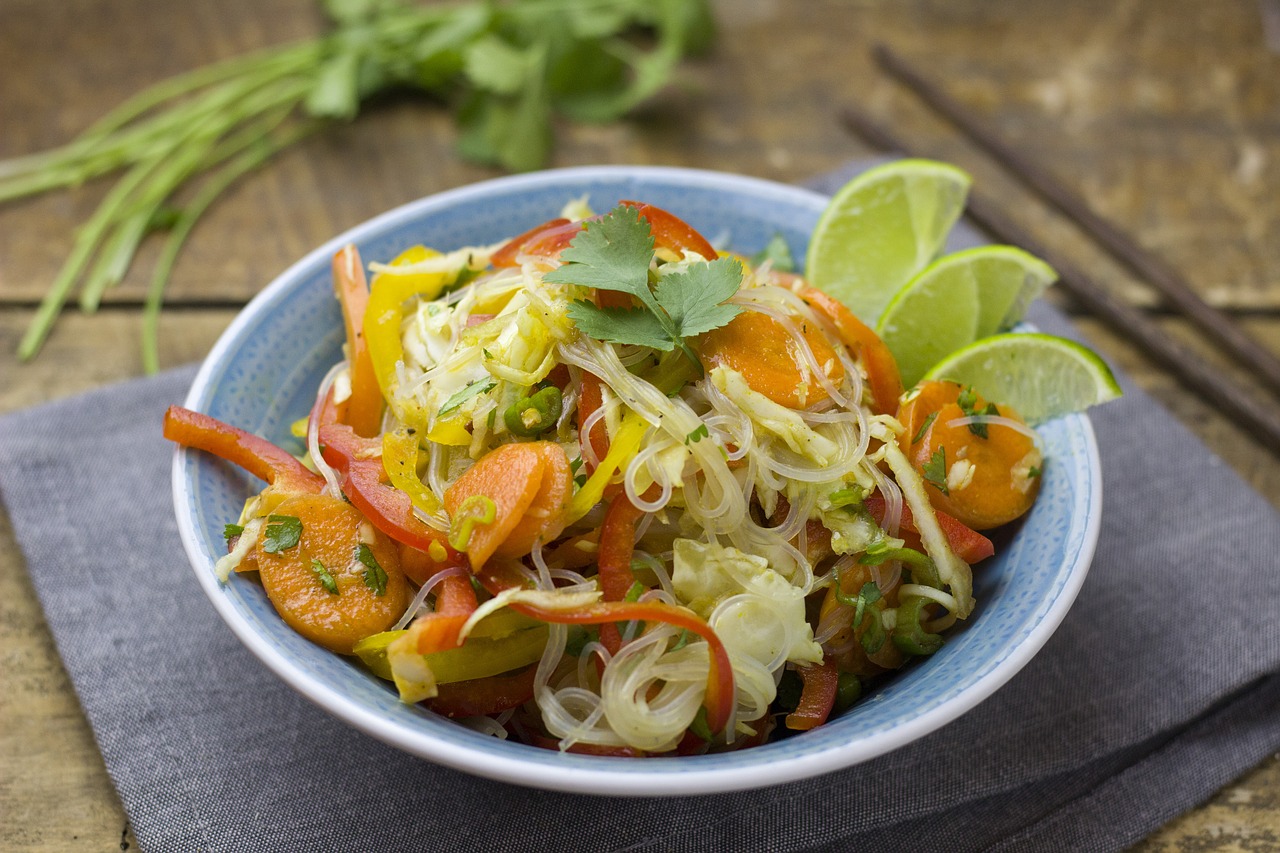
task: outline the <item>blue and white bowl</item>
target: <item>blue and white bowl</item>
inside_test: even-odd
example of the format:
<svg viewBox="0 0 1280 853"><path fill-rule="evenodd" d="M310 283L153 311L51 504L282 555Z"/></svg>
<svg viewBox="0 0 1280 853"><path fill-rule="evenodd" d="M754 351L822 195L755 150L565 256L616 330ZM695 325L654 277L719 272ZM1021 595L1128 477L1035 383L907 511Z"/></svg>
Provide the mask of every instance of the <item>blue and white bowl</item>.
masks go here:
<svg viewBox="0 0 1280 853"><path fill-rule="evenodd" d="M565 754L481 735L424 709L399 703L395 690L354 663L308 642L280 620L259 585L241 578L220 585L212 566L225 549L221 531L262 484L228 464L199 451L176 450L173 472L175 507L183 541L200 583L223 618L250 650L287 683L347 723L412 754L482 776L539 788L612 795L680 795L761 787L833 771L888 752L925 735L971 709L1005 683L1044 645L1073 602L1088 570L1099 531L1101 482L1095 437L1087 417L1077 414L1041 427L1046 460L1039 500L1012 538L975 572L976 611L936 654L898 673L844 715L811 732L752 749L721 755L636 759ZM344 243L355 242L365 260L388 260L418 242L442 250L499 241L555 216L568 199L586 195L595 209L607 209L621 199L641 199L671 210L713 240L725 239L734 250L751 255L781 232L797 257L803 257L809 235L827 200L814 192L736 175L673 168L588 167L502 178L428 197L374 218L313 251L277 278L236 319L204 362L185 405L290 447L289 424L307 413L325 371L341 357L342 323L330 280L330 258Z"/></svg>

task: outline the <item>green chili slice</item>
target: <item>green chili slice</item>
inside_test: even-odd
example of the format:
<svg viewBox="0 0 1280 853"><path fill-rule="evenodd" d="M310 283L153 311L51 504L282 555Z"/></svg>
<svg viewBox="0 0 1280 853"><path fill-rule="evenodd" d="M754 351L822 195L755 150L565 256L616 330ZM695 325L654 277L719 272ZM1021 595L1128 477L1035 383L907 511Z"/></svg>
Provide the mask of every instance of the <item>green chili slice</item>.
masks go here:
<svg viewBox="0 0 1280 853"><path fill-rule="evenodd" d="M553 386L548 386L527 397L519 399L504 411L504 421L509 431L516 435L524 437L534 437L554 427L563 412L563 403L561 391Z"/></svg>

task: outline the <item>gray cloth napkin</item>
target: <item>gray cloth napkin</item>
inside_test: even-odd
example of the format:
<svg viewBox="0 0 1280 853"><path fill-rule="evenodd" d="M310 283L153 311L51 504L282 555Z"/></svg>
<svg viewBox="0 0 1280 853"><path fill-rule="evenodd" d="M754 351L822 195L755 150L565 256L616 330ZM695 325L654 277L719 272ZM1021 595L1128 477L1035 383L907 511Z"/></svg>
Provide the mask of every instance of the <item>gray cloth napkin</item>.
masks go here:
<svg viewBox="0 0 1280 853"><path fill-rule="evenodd" d="M0 490L58 647L144 851L704 850L779 851L873 846L882 850L1114 850L1133 843L1280 748L1280 627L1266 605L1280 600L1280 516L1150 398L1125 381L1126 397L1094 412L1104 473L1105 513L1094 566L1073 609L1041 653L993 697L948 727L879 759L816 779L751 792L670 799L612 799L529 790L476 778L402 754L334 720L272 676L224 627L198 586L179 543L169 492L170 447L159 435L163 408L182 399L194 373L186 368L0 418ZM1030 319L1049 332L1074 334L1061 315L1041 304Z"/></svg>

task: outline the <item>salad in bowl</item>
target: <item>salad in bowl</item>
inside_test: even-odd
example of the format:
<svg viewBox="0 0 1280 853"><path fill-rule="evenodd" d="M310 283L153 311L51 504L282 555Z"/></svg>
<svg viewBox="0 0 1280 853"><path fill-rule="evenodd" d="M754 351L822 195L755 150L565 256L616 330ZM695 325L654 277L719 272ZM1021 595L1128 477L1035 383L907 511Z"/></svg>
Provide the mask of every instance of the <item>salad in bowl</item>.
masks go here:
<svg viewBox="0 0 1280 853"><path fill-rule="evenodd" d="M348 241L325 249L343 341L310 389L291 389L308 407L271 441L196 404L168 411L165 436L245 470L243 507L224 520L222 553L195 566L213 596L249 586L313 655L331 658L402 709L389 717L367 707L347 717L391 741L406 715L461 722L479 758L470 762L434 740L421 754L515 781L531 781L509 770L535 750L554 760L628 766L658 779L673 762L729 781L724 771L758 753L794 776L831 768L830 758L785 769L791 743L819 738L883 696L899 671L943 651L985 616L974 577L1036 503L1056 465L1053 449L1018 413L1023 402L1045 421L1044 401L1017 382L991 380L991 352L1078 352L1070 344L1023 332L977 340L903 388L897 329L845 307L839 282L810 281L793 268L790 242L781 228L762 245L740 247L733 229L696 228L669 200L601 193L568 183L559 214L518 233L449 245L421 240L378 257ZM1091 549L1087 521L1033 617L1020 613L1015 644L976 678L989 691L1035 649L1070 603ZM892 166L859 179L818 217L818 234L839 235L840 204L899 178ZM980 698L976 689L911 717L918 734ZM898 734L852 752L845 737L839 764L891 748ZM1026 300L1012 299L999 325L1016 323ZM929 270L925 262L898 285L906 293ZM586 774L576 783L532 782L600 790ZM988 398L988 386L1022 399ZM891 299L883 315L902 320ZM181 470L198 454L179 453Z"/></svg>

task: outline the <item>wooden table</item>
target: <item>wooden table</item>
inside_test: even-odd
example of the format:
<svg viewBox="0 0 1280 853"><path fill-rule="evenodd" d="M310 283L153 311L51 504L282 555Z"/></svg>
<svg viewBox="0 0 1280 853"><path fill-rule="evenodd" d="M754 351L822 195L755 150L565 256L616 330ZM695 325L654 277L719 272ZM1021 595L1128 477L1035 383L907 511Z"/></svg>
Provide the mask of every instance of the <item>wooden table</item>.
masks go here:
<svg viewBox="0 0 1280 853"><path fill-rule="evenodd" d="M711 56L688 65L683 81L627 122L597 127L562 127L552 166L614 162L686 165L794 182L870 152L843 132L835 117L840 104L856 103L882 117L934 155L960 163L1034 229L1128 299L1153 309L1170 334L1197 343L1182 321L1162 315L1155 299L873 67L867 48L882 39L923 64L956 95L1037 154L1095 205L1188 275L1208 300L1229 310L1271 347L1280 352L1280 56L1270 50L1256 2L989 0L724 0L718 4L723 36ZM293 150L235 187L200 226L177 266L160 332L165 367L200 359L245 300L301 254L338 232L395 204L496 174L456 159L452 122L436 105L393 99ZM324 24L312 0L221 0L215 3L170 3L163 0L0 0L0 158L57 145L148 82L202 63L319 31ZM0 513L0 850L47 851L137 847L41 616L7 522ZM94 317L67 312L37 361L19 366L12 352L38 300L105 186L97 182L82 190L0 207L0 412L13 410L139 374L139 303L157 247L148 243L140 264ZM1280 843L1280 762L1272 759L1140 845L1141 851L1275 849ZM1078 318L1101 352L1133 375L1274 503L1280 506L1280 458L1251 440L1087 316Z"/></svg>

